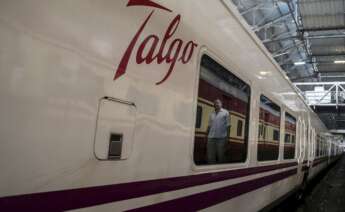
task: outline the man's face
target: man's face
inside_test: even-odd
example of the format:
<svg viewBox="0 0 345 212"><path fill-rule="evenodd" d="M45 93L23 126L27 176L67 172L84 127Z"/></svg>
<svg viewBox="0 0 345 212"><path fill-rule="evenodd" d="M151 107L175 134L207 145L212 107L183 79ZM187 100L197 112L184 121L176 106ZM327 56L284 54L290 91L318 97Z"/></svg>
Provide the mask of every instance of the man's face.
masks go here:
<svg viewBox="0 0 345 212"><path fill-rule="evenodd" d="M222 104L220 100L216 100L214 103L215 110L218 111L221 109L222 105Z"/></svg>

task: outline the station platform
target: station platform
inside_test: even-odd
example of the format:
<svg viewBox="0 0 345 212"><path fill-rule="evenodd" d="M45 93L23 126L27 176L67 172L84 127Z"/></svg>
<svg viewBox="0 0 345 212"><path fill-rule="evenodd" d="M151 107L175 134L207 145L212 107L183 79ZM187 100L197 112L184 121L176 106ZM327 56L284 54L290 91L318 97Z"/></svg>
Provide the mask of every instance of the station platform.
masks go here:
<svg viewBox="0 0 345 212"><path fill-rule="evenodd" d="M310 192L308 192L303 202L299 206L296 211L299 212L344 212L345 210L345 157L343 156L322 178L312 189Z"/></svg>
<svg viewBox="0 0 345 212"><path fill-rule="evenodd" d="M296 195L292 195L277 206L270 210L267 211L272 212L345 212L345 156L342 156L341 158L311 181L308 185L307 189L302 200L296 200Z"/></svg>

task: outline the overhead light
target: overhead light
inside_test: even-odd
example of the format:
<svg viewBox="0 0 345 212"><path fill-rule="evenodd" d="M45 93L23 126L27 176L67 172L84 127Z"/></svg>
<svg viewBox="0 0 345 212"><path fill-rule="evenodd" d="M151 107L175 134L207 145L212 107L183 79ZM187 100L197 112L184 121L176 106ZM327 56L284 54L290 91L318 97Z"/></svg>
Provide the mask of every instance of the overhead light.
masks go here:
<svg viewBox="0 0 345 212"><path fill-rule="evenodd" d="M345 64L345 60L337 60L333 62L336 64Z"/></svg>
<svg viewBox="0 0 345 212"><path fill-rule="evenodd" d="M303 61L299 61L301 62L295 62L294 65L303 65L307 64Z"/></svg>
<svg viewBox="0 0 345 212"><path fill-rule="evenodd" d="M260 73L260 75L264 76L270 73L271 72L263 71L258 72Z"/></svg>

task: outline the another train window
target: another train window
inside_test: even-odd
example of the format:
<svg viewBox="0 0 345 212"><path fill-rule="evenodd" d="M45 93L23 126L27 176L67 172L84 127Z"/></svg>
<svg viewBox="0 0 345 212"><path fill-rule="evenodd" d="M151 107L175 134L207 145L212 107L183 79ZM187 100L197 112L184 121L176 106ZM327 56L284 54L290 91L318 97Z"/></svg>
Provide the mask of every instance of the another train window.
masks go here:
<svg viewBox="0 0 345 212"><path fill-rule="evenodd" d="M260 107L259 120L264 129L264 134L262 135L259 134L258 143L258 153L257 157L259 161L275 160L278 159L279 151L280 129L280 115L281 117L280 107L265 96L261 95L260 100Z"/></svg>
<svg viewBox="0 0 345 212"><path fill-rule="evenodd" d="M284 159L293 159L295 156L295 145L296 127L296 120L293 116L288 113L285 113L285 131L284 150Z"/></svg>
<svg viewBox="0 0 345 212"><path fill-rule="evenodd" d="M264 133L264 128L262 124L260 124L259 127L259 136L261 136L262 137Z"/></svg>
<svg viewBox="0 0 345 212"><path fill-rule="evenodd" d="M273 140L275 141L279 141L279 130L273 130Z"/></svg>
<svg viewBox="0 0 345 212"><path fill-rule="evenodd" d="M237 125L237 136L242 136L243 123L242 120L238 120Z"/></svg>
<svg viewBox="0 0 345 212"><path fill-rule="evenodd" d="M224 163L245 162L247 155L248 129L250 98L250 86L234 75L228 70L209 57L204 55L201 60L199 85L198 92L198 107L202 108L197 110L197 115L194 144L194 162L198 165L203 165Z"/></svg>
<svg viewBox="0 0 345 212"><path fill-rule="evenodd" d="M321 136L320 146L320 148L319 153L320 151L319 155L322 156L323 156L323 138Z"/></svg>
<svg viewBox="0 0 345 212"><path fill-rule="evenodd" d="M320 141L321 143L320 135L317 135L316 144L316 155L315 153L316 157L320 156Z"/></svg>
<svg viewBox="0 0 345 212"><path fill-rule="evenodd" d="M201 127L202 117L202 106L198 105L197 108L196 123L196 128L200 128Z"/></svg>

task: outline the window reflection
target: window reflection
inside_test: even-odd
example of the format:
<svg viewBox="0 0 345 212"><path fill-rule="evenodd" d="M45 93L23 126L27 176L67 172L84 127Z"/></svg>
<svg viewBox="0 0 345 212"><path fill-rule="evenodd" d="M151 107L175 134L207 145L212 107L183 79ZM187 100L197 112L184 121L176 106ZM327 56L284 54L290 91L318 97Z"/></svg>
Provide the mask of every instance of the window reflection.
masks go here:
<svg viewBox="0 0 345 212"><path fill-rule="evenodd" d="M240 162L245 161L247 153L249 107L250 91L250 87L244 82L208 56L204 55L201 61L198 94L198 98L196 118L196 124L194 144L194 160L195 164L200 165L225 163Z"/></svg>
<svg viewBox="0 0 345 212"><path fill-rule="evenodd" d="M257 156L259 161L274 160L278 159L279 151L280 129L280 115L281 117L280 107L274 103L265 96L261 95L260 100L259 128L258 145L258 152ZM262 134L260 132L260 125L264 129Z"/></svg>

